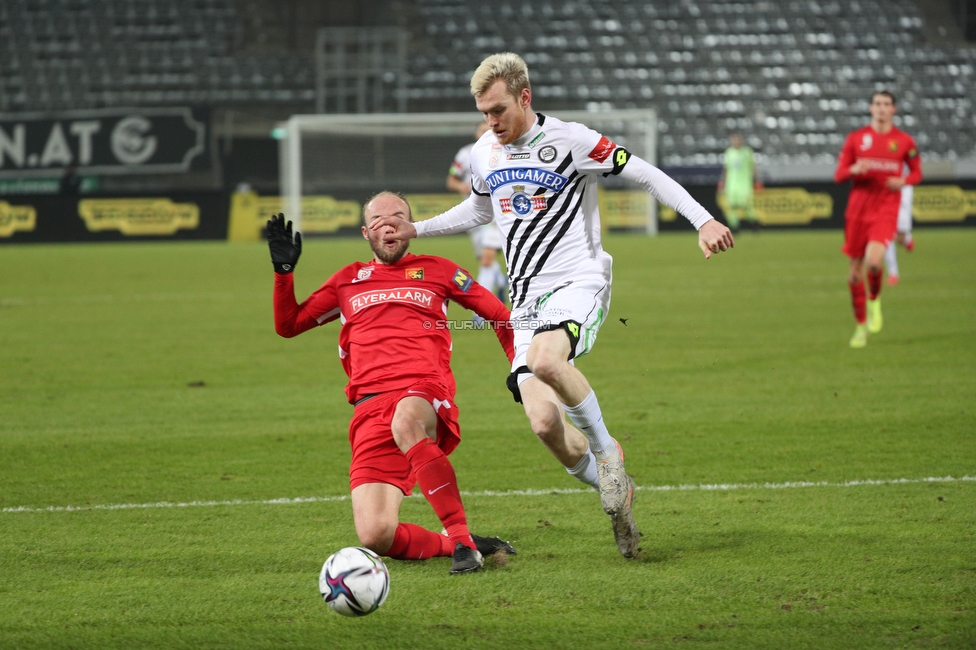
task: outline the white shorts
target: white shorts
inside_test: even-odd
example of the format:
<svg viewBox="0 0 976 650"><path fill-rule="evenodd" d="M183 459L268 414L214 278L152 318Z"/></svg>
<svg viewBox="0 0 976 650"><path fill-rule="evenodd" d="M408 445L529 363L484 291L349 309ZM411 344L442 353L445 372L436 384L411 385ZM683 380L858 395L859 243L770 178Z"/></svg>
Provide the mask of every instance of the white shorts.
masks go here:
<svg viewBox="0 0 976 650"><path fill-rule="evenodd" d="M609 311L611 292L611 283L607 278L600 276L583 278L569 281L540 296L530 305L512 312L511 319L514 329L514 340L515 354L512 366L512 372L526 365L527 353L533 337L539 330L556 329L563 323L568 334L576 341L570 361L589 353L595 344L598 332ZM524 371L518 377L519 385L532 374Z"/></svg>
<svg viewBox="0 0 976 650"><path fill-rule="evenodd" d="M901 201L898 214L897 223L897 232L907 234L911 233L912 227L913 186L909 185L905 185L901 191Z"/></svg>
<svg viewBox="0 0 976 650"><path fill-rule="evenodd" d="M502 250L504 247L500 231L496 223L492 222L474 228L468 231L470 236L476 257L480 257L484 249L488 248L498 250Z"/></svg>

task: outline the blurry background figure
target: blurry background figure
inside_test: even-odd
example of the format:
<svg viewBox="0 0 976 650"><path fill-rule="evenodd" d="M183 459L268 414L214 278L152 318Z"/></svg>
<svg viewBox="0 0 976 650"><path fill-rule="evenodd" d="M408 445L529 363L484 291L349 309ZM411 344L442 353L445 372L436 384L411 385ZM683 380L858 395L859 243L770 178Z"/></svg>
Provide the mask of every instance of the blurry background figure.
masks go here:
<svg viewBox="0 0 976 650"><path fill-rule="evenodd" d="M753 230L759 229L754 207L754 184L756 190L762 189L755 181L755 167L753 150L745 145L741 133L733 132L730 136L730 146L724 153L722 175L718 184L718 192L725 197L724 213L728 226L734 232L739 232L741 219L745 219Z"/></svg>
<svg viewBox="0 0 976 650"><path fill-rule="evenodd" d="M77 174L76 167L72 165L65 169L59 185L59 193L64 196L77 196L81 194L81 190L82 178Z"/></svg>
<svg viewBox="0 0 976 650"><path fill-rule="evenodd" d="M896 249L896 244L903 245L908 252L914 251L914 240L912 234L912 226L913 186L907 185L901 189L901 201L898 214L896 239L890 243L886 249L884 257L885 266L888 274L887 284L892 286L899 283L899 273Z"/></svg>
<svg viewBox="0 0 976 650"><path fill-rule="evenodd" d="M506 303L507 281L507 274L503 272L498 261L498 253L504 247L498 225L493 221L487 224L475 227L469 231L476 258L479 262L479 269L476 281L502 301ZM470 156L474 141L458 150L450 169L446 181L446 187L450 190L458 193L467 198L471 191L471 177ZM489 130L486 122L480 122L475 131L475 143ZM474 323L479 326L484 322L477 314L473 318Z"/></svg>
<svg viewBox="0 0 976 650"><path fill-rule="evenodd" d="M849 344L852 349L866 347L868 333L877 334L883 329L883 319L880 297L883 275L883 259L887 247L897 236L899 214L904 204L903 187L919 183L922 179L921 160L914 138L893 125L893 117L897 111L896 101L892 92L881 90L872 93L869 108L871 119L869 125L851 132L846 139L838 158L835 181L841 183L852 182L845 213L845 235L842 250L849 258L849 272L848 280L856 326Z"/></svg>

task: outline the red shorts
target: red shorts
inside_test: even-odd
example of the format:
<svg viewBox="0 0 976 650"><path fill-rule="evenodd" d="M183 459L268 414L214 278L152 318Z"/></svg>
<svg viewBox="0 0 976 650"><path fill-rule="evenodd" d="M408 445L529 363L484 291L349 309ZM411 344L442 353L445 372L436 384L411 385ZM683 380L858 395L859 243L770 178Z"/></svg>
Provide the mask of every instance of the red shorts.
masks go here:
<svg viewBox="0 0 976 650"><path fill-rule="evenodd" d="M880 242L886 247L895 238L897 231L897 214L894 219L883 218L879 217L867 220L863 219L847 219L845 225L845 241L842 251L850 258L863 258L869 241Z"/></svg>
<svg viewBox="0 0 976 650"><path fill-rule="evenodd" d="M437 415L437 444L446 455L451 453L460 442L460 428L458 418L458 409L452 392L442 385L434 382L421 382L406 389L381 393L358 404L355 408L349 431L352 459L350 469L350 489L369 483L384 483L398 487L406 496L411 493L416 481L406 456L398 447L392 435L391 424L398 403L407 396L422 397L432 404Z"/></svg>
<svg viewBox="0 0 976 650"><path fill-rule="evenodd" d="M866 195L859 195L852 191L845 219L845 241L842 250L848 257L858 259L864 257L868 242L875 241L887 246L896 236L898 211L900 203L900 192L888 191Z"/></svg>

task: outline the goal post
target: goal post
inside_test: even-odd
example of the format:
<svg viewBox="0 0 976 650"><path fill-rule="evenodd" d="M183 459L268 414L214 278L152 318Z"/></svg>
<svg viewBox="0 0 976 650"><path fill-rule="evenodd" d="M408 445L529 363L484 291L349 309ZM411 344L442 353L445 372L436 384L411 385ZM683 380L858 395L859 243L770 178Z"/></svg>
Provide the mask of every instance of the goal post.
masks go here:
<svg viewBox="0 0 976 650"><path fill-rule="evenodd" d="M358 206L367 198L382 189L405 193L418 220L426 219L456 204L462 198L446 189L445 182L453 157L461 147L473 141L480 113L455 113L296 115L280 125L279 162L282 207L298 229L311 234L338 232L341 227L358 226ZM656 164L657 122L655 111L634 109L597 112L582 111L545 113L566 121L581 122L651 163ZM599 178L601 219L605 230L657 234L657 203L641 188L619 177Z"/></svg>

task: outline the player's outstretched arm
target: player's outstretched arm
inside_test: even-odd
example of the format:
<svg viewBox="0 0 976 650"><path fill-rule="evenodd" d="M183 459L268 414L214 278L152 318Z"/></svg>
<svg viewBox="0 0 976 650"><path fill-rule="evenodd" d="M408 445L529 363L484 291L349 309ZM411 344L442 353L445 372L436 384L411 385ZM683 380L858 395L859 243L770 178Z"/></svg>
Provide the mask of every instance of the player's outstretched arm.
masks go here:
<svg viewBox="0 0 976 650"><path fill-rule="evenodd" d="M373 220L369 227L375 231L382 232L384 241L396 241L419 237L425 237L452 234L466 231L476 226L491 222L493 216L490 198L473 192L468 198L445 212L426 220L414 223L400 222L404 225L392 223L392 217L380 217Z"/></svg>
<svg viewBox="0 0 976 650"><path fill-rule="evenodd" d="M274 315L276 332L282 337L290 338L320 324L317 320L300 307L295 298L293 270L301 254L301 234L293 231L293 223L285 221L283 213L271 217L267 224L267 235L272 262L275 270L275 279L273 297Z"/></svg>
<svg viewBox="0 0 976 650"><path fill-rule="evenodd" d="M286 221L283 213L277 215L273 215L267 223L266 229L270 253L275 272L280 273L292 273L301 253L302 247L301 232L293 232L293 225L291 221Z"/></svg>
<svg viewBox="0 0 976 650"><path fill-rule="evenodd" d="M699 246L707 260L714 253L718 253L734 247L734 240L731 231L725 226L714 219L712 219L701 226L699 233Z"/></svg>
<svg viewBox="0 0 976 650"><path fill-rule="evenodd" d="M417 237L417 231L414 224L396 216L378 216L371 221L368 227L373 231L382 233L383 241L398 241L411 239Z"/></svg>

